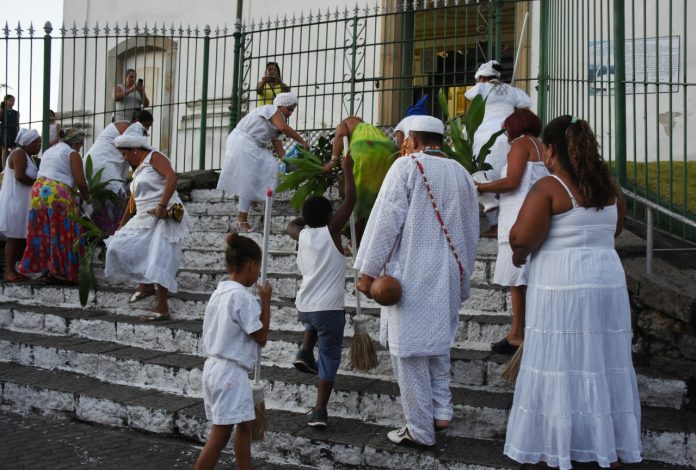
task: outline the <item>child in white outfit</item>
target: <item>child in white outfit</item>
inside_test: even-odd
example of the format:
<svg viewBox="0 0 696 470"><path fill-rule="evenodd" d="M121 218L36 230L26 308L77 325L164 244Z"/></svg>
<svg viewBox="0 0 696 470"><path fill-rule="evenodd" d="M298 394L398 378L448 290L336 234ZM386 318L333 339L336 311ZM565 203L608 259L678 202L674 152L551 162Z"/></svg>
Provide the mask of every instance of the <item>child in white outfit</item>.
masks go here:
<svg viewBox="0 0 696 470"><path fill-rule="evenodd" d="M227 239L226 262L230 279L221 281L209 300L204 317L202 338L205 353L207 357L202 374L202 382L206 417L213 423L210 435L196 463L195 470L213 469L218 460L220 452L229 442L233 424L235 428L234 451L238 469L251 469L251 435L255 416L251 385L248 374L253 369L258 357L258 345L265 345L268 335L270 319L270 303L272 290L269 284L257 287L261 302L260 307L257 300L247 289L257 282L260 270L262 254L258 245L251 239L232 233Z"/></svg>

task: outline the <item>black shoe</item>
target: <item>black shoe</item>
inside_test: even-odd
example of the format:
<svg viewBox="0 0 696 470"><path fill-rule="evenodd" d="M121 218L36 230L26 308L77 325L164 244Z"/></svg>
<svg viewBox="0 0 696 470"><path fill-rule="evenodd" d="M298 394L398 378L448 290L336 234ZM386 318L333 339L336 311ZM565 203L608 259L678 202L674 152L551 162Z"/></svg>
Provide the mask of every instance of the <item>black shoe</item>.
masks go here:
<svg viewBox="0 0 696 470"><path fill-rule="evenodd" d="M312 427L323 428L327 427L328 418L328 414L326 409L319 409L313 408L309 418L308 425Z"/></svg>
<svg viewBox="0 0 696 470"><path fill-rule="evenodd" d="M316 363L312 353L309 351L305 351L300 349L297 354L295 360L293 364L296 369L304 373L315 375L319 374L318 373Z"/></svg>
<svg viewBox="0 0 696 470"><path fill-rule="evenodd" d="M507 338L503 338L503 339L495 343L491 343L491 349L494 353L508 355L512 355L516 352L519 347L513 345L508 342Z"/></svg>

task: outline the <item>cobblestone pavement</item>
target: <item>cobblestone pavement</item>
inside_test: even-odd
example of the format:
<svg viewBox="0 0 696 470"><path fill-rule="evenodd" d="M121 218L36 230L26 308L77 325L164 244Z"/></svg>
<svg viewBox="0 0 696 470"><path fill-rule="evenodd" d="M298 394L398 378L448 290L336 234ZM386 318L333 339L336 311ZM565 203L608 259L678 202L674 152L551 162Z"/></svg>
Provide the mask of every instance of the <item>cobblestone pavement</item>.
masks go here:
<svg viewBox="0 0 696 470"><path fill-rule="evenodd" d="M178 440L149 435L130 430L105 428L63 418L53 418L22 415L3 411L0 415L0 468L17 470L108 469L121 470L192 469L200 450L200 446ZM235 468L232 456L223 454L217 468ZM268 470L279 467L259 462L253 468Z"/></svg>

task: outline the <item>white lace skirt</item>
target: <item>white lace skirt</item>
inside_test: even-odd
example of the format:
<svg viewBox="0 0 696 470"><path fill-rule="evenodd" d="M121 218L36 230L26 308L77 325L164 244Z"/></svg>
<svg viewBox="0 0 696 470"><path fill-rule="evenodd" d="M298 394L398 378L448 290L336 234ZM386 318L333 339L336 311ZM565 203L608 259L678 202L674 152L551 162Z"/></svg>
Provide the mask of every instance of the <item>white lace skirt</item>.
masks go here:
<svg viewBox="0 0 696 470"><path fill-rule="evenodd" d="M105 241L107 247L105 269L105 275L109 277L126 279L136 283L157 283L174 293L178 290L176 276L181 262L181 239L189 231L190 221L187 214L180 224L171 219L159 220L148 214L137 215L131 219L126 225Z"/></svg>
<svg viewBox="0 0 696 470"><path fill-rule="evenodd" d="M641 461L640 405L631 353L631 318L624 273L617 255L613 250L573 249L547 252L543 249L530 260L529 282L526 299L526 317L524 351L508 423L504 453L520 463L546 462L553 467L570 470L572 461L584 462L593 461L604 467L617 460L629 463Z"/></svg>

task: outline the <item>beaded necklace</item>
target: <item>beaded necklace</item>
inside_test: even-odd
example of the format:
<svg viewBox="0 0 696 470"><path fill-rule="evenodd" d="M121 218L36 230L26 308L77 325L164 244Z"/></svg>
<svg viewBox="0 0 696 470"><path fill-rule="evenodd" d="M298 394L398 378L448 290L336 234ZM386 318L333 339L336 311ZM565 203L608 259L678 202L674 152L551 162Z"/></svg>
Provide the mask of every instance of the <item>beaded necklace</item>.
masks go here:
<svg viewBox="0 0 696 470"><path fill-rule="evenodd" d="M429 182L425 174L422 163L418 160L414 154L410 154L423 178L424 184L432 206L435 212L436 217L444 234L450 249L457 263L460 276L460 282L464 282L464 271L459 255L447 229L444 223L444 220L438 207L430 186ZM440 153L444 153L440 150L426 147L424 151L430 150L439 152Z"/></svg>

